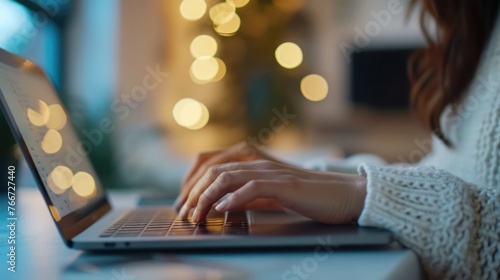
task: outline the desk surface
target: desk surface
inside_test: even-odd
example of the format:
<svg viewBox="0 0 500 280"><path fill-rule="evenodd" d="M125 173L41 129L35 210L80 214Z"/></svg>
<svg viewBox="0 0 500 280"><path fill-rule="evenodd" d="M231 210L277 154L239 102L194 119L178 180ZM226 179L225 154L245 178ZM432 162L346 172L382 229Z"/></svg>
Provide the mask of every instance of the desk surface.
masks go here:
<svg viewBox="0 0 500 280"><path fill-rule="evenodd" d="M289 252L253 252L231 253L212 253L208 254L196 253L171 254L167 253L146 253L124 254L117 253L103 254L90 254L67 248L61 240L38 191L34 189L17 190L18 215L16 239L16 273L8 272L7 256L10 245L7 244L8 230L6 226L1 227L0 254L3 258L1 262L0 279L102 279L111 280L156 279L421 279L422 275L417 257L412 251L395 246L382 250L356 249L358 250L336 249L315 253L315 249ZM129 194L112 194L112 204L124 207L134 205L137 197ZM8 224L6 213L7 203L6 194L2 194L0 209L2 224Z"/></svg>

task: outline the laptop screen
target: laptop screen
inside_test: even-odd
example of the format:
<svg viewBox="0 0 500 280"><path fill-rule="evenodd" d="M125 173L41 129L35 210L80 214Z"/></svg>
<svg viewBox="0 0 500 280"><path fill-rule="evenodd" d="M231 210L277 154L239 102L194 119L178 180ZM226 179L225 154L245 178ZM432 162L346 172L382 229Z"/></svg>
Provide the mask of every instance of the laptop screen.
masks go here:
<svg viewBox="0 0 500 280"><path fill-rule="evenodd" d="M14 121L18 131L24 143L25 156L27 151L46 192L46 196L50 201L49 208L54 218L57 222L74 212L87 212L84 208L92 208L96 202L103 200L105 196L95 172L88 159L84 147L78 137L70 121L67 113L49 81L43 75L39 75L23 70L24 66L27 70L33 65L28 60L21 67L17 68L0 62L0 89L3 101L10 112L10 122Z"/></svg>

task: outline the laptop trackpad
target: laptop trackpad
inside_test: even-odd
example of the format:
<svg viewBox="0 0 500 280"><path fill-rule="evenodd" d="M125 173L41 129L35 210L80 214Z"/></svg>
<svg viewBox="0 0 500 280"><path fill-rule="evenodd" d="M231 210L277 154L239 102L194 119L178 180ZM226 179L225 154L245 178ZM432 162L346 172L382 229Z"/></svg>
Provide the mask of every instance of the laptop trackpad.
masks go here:
<svg viewBox="0 0 500 280"><path fill-rule="evenodd" d="M284 211L276 211L255 210L249 211L249 221L251 225L258 225L256 224L264 225L269 224L284 224L306 222L311 222L312 220L301 215L293 213L289 213Z"/></svg>
<svg viewBox="0 0 500 280"><path fill-rule="evenodd" d="M251 233L253 235L264 235L268 236L283 235L307 235L312 234L314 235L331 233L332 230L338 233L353 233L357 231L357 225L330 225L317 222L297 214L280 211L249 211L249 218Z"/></svg>

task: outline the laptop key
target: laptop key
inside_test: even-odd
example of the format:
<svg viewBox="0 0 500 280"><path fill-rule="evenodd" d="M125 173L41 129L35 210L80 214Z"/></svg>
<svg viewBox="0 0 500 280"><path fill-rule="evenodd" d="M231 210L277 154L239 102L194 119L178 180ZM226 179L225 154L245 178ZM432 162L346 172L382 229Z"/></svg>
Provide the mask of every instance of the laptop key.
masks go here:
<svg viewBox="0 0 500 280"><path fill-rule="evenodd" d="M169 223L167 224L150 224L146 227L165 227L167 228L171 226L173 224Z"/></svg>
<svg viewBox="0 0 500 280"><path fill-rule="evenodd" d="M142 228L122 228L117 231L118 232L133 232L137 231L140 232L144 229Z"/></svg>
<svg viewBox="0 0 500 280"><path fill-rule="evenodd" d="M194 231L194 229L190 230L174 230L172 229L169 233L168 235L170 236L183 235L193 235Z"/></svg>
<svg viewBox="0 0 500 280"><path fill-rule="evenodd" d="M227 216L226 223L248 223L247 219L246 212L242 211L238 211L234 212L227 212Z"/></svg>
<svg viewBox="0 0 500 280"><path fill-rule="evenodd" d="M165 236L168 232L167 230L163 230L161 231L145 231L140 235L143 236Z"/></svg>
<svg viewBox="0 0 500 280"><path fill-rule="evenodd" d="M134 237L139 235L139 233L117 233L112 236L114 237Z"/></svg>
<svg viewBox="0 0 500 280"><path fill-rule="evenodd" d="M157 229L155 230L163 229L167 229L167 231L170 227L170 225L166 225L168 226L148 226L147 225L146 230L152 230Z"/></svg>
<svg viewBox="0 0 500 280"><path fill-rule="evenodd" d="M232 230L225 230L224 233L226 235L248 235L249 233L249 231L247 230L236 230L230 229Z"/></svg>
<svg viewBox="0 0 500 280"><path fill-rule="evenodd" d="M209 235L218 235L222 234L223 227L221 226L223 225L214 226L210 226L200 225L196 233L198 235L208 234Z"/></svg>
<svg viewBox="0 0 500 280"><path fill-rule="evenodd" d="M123 226L119 229L128 228L143 228L147 225L139 225L141 226L130 224L128 224Z"/></svg>
<svg viewBox="0 0 500 280"><path fill-rule="evenodd" d="M197 226L195 225L181 225L183 224L179 225L176 224L172 226L172 228L177 229L189 229L194 228Z"/></svg>

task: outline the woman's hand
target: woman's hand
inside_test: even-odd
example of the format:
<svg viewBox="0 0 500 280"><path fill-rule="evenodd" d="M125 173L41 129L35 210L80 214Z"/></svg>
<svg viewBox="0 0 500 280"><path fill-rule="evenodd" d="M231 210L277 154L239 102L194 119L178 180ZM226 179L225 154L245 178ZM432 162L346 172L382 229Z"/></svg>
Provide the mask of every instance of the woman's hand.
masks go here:
<svg viewBox="0 0 500 280"><path fill-rule="evenodd" d="M192 217L193 222L201 222L205 218L211 207L227 194L232 193L215 208L219 211L225 211L243 208L250 203L261 202L268 202L296 212L317 221L335 224L348 223L358 218L363 208L366 195L366 179L362 176L312 171L303 169L266 159L262 160L240 161L228 155L235 155L229 151L235 147L228 150L215 152L205 160L198 160L194 167L188 175L186 182L193 184L182 189L187 197L183 203L179 203L180 211L179 216L186 219L191 208L196 207ZM257 149L253 155L257 158L262 155ZM212 159L217 156L217 160Z"/></svg>
<svg viewBox="0 0 500 280"><path fill-rule="evenodd" d="M242 162L256 160L270 160L276 162L280 162L253 146L245 142L243 142L227 149L212 151L199 154L194 164L183 181L181 187L181 192L174 205L179 210L188 198L188 197L195 185L209 169L210 167L232 162Z"/></svg>

